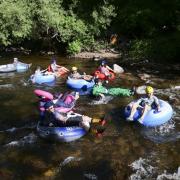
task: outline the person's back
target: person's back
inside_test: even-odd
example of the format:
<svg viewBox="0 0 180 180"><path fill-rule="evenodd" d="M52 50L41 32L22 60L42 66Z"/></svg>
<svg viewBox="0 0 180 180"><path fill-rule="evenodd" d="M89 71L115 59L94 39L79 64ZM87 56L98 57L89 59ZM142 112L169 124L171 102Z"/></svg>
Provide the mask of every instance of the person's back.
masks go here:
<svg viewBox="0 0 180 180"><path fill-rule="evenodd" d="M102 83L99 79L95 79L95 85L93 86L92 93L94 96L98 96L102 94L105 94L109 91L104 87L103 87Z"/></svg>
<svg viewBox="0 0 180 180"><path fill-rule="evenodd" d="M67 94L63 99L63 97L58 100L55 104L57 106L68 108L71 108L75 106L76 100L80 97L77 98L76 94L74 95L73 96L70 92L70 94Z"/></svg>

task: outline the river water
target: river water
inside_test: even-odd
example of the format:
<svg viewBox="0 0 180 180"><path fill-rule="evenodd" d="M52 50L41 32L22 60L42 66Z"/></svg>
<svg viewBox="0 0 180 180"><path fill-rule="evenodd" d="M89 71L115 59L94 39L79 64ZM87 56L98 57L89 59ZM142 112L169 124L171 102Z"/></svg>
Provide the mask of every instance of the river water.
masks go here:
<svg viewBox="0 0 180 180"><path fill-rule="evenodd" d="M49 142L40 138L36 132L36 127L38 119L38 105L37 98L32 91L38 88L52 92L64 92L68 90L66 86L66 77L59 79L54 86L35 85L29 82L29 78L39 64L42 68L46 68L50 61L50 56L20 56L23 62L32 63L31 69L23 73L12 73L0 74L0 101L1 105L0 114L0 147L1 151L0 158L0 179L87 179L95 180L98 179L115 179L119 180L130 179L134 180L145 179L180 179L180 158L179 153L180 145L179 141L180 135L180 86L180 76L177 71L172 70L170 65L161 66L161 71L158 70L158 65L149 67L145 65L125 63L125 74L117 77L113 83L107 86L119 87L118 86L130 88L134 85L138 86L149 84L156 88L155 93L159 98L169 101L173 108L174 112L172 120L162 126L154 128L146 128L136 123L130 123L125 121L122 117L122 113L123 107L133 100L133 97L119 97L107 99L105 104L96 103L88 96L81 96L77 103L76 112L98 118L105 117L108 121L103 137L97 137L93 134L88 134L82 138L74 142L69 143ZM83 72L92 73L99 64L91 60L79 60L57 57L57 63L69 68L76 66ZM11 57L1 58L1 64L5 64L9 62ZM115 62L110 61L110 66Z"/></svg>

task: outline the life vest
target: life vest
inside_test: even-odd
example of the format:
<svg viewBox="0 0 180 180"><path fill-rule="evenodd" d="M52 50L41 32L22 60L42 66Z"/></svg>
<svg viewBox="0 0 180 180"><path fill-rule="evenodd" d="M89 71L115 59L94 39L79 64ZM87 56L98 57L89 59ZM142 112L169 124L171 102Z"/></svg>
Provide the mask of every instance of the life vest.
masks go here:
<svg viewBox="0 0 180 180"><path fill-rule="evenodd" d="M51 67L51 65L49 65L47 69L49 73L50 72L54 72L53 71Z"/></svg>

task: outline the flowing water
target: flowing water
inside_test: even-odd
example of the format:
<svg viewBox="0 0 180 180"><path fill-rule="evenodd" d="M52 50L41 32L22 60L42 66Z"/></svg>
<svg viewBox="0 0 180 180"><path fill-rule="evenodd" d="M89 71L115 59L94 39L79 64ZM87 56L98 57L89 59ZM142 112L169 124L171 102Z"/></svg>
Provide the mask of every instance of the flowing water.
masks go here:
<svg viewBox="0 0 180 180"><path fill-rule="evenodd" d="M20 73L10 73L0 74L0 101L1 105L0 114L0 147L1 151L0 158L0 179L88 179L92 180L103 179L115 179L119 180L130 179L134 180L145 179L156 179L160 180L167 179L180 179L180 158L179 154L180 122L180 76L177 71L171 71L171 66L166 65L166 70L159 71L157 66L154 68L143 66L140 67L133 64L125 66L125 74L117 77L113 83L107 85L116 87L120 86L130 88L134 85L140 86L145 84L149 84L156 88L155 94L160 98L169 101L173 108L174 112L172 120L162 126L154 128L147 128L137 123L130 123L125 121L122 116L122 111L125 105L132 101L134 97L118 97L114 98L108 97L107 100L101 103L96 102L88 96L81 96L77 103L76 112L97 118L105 117L108 121L103 137L97 137L93 134L88 134L82 138L74 142L68 143L50 142L40 138L36 131L36 127L38 119L38 100L32 91L38 88L52 92L64 92L68 90L66 86L66 76L57 80L54 86L40 85L35 85L29 82L29 78L39 64L42 68L46 68L51 58L47 56L21 56L22 61L28 63L33 63L31 69L26 72ZM76 66L83 72L92 73L99 64L91 60L77 60L58 57L56 62L70 69L72 66ZM11 61L7 58L1 58L1 64L5 64ZM110 61L111 66L114 61Z"/></svg>

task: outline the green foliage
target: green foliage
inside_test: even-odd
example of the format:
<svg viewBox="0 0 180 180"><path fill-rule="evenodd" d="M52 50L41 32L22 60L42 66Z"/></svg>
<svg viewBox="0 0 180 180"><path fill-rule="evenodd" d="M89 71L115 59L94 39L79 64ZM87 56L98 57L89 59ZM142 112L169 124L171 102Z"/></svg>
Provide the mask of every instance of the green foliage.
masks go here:
<svg viewBox="0 0 180 180"><path fill-rule="evenodd" d="M91 32L96 35L97 35L97 36L101 34L102 30L104 30L110 25L112 18L116 16L116 14L114 10L115 10L115 7L114 6L107 3L104 4L104 5L97 7L94 9L91 15L93 23L89 25L90 32Z"/></svg>
<svg viewBox="0 0 180 180"><path fill-rule="evenodd" d="M111 0L107 1L103 0L21 0L0 0L0 42L1 46L14 45L28 41L41 41L45 44L52 44L58 46L58 43L66 47L69 53L75 53L86 50L87 51L97 50L106 47L107 38L113 33L124 36L130 39L132 43L128 53L135 58L144 58L149 57L155 59L174 59L178 57L178 46L180 26L180 1L176 0L169 1L165 0L155 1L157 0L126 0Z"/></svg>
<svg viewBox="0 0 180 180"><path fill-rule="evenodd" d="M82 43L80 41L76 40L74 41L69 43L68 46L67 52L71 55L75 54L80 52L81 50Z"/></svg>
<svg viewBox="0 0 180 180"><path fill-rule="evenodd" d="M172 60L176 61L180 55L179 48L180 50L180 37L179 33L173 33L175 34L171 34L164 36L159 36L155 38L151 39L135 40L132 42L131 47L129 50L129 55L134 59L138 59L149 58L157 61L168 60Z"/></svg>
<svg viewBox="0 0 180 180"><path fill-rule="evenodd" d="M143 39L145 40L136 40L132 41L130 50L129 51L129 55L134 59L139 59L148 58L150 53L151 47L151 41L149 40Z"/></svg>
<svg viewBox="0 0 180 180"><path fill-rule="evenodd" d="M31 12L31 8L27 3L26 1L20 0L13 1L9 0L5 0L0 2L0 40L1 44L5 45L5 46L15 42L20 41L26 37L27 39L31 32L33 22L32 21Z"/></svg>

